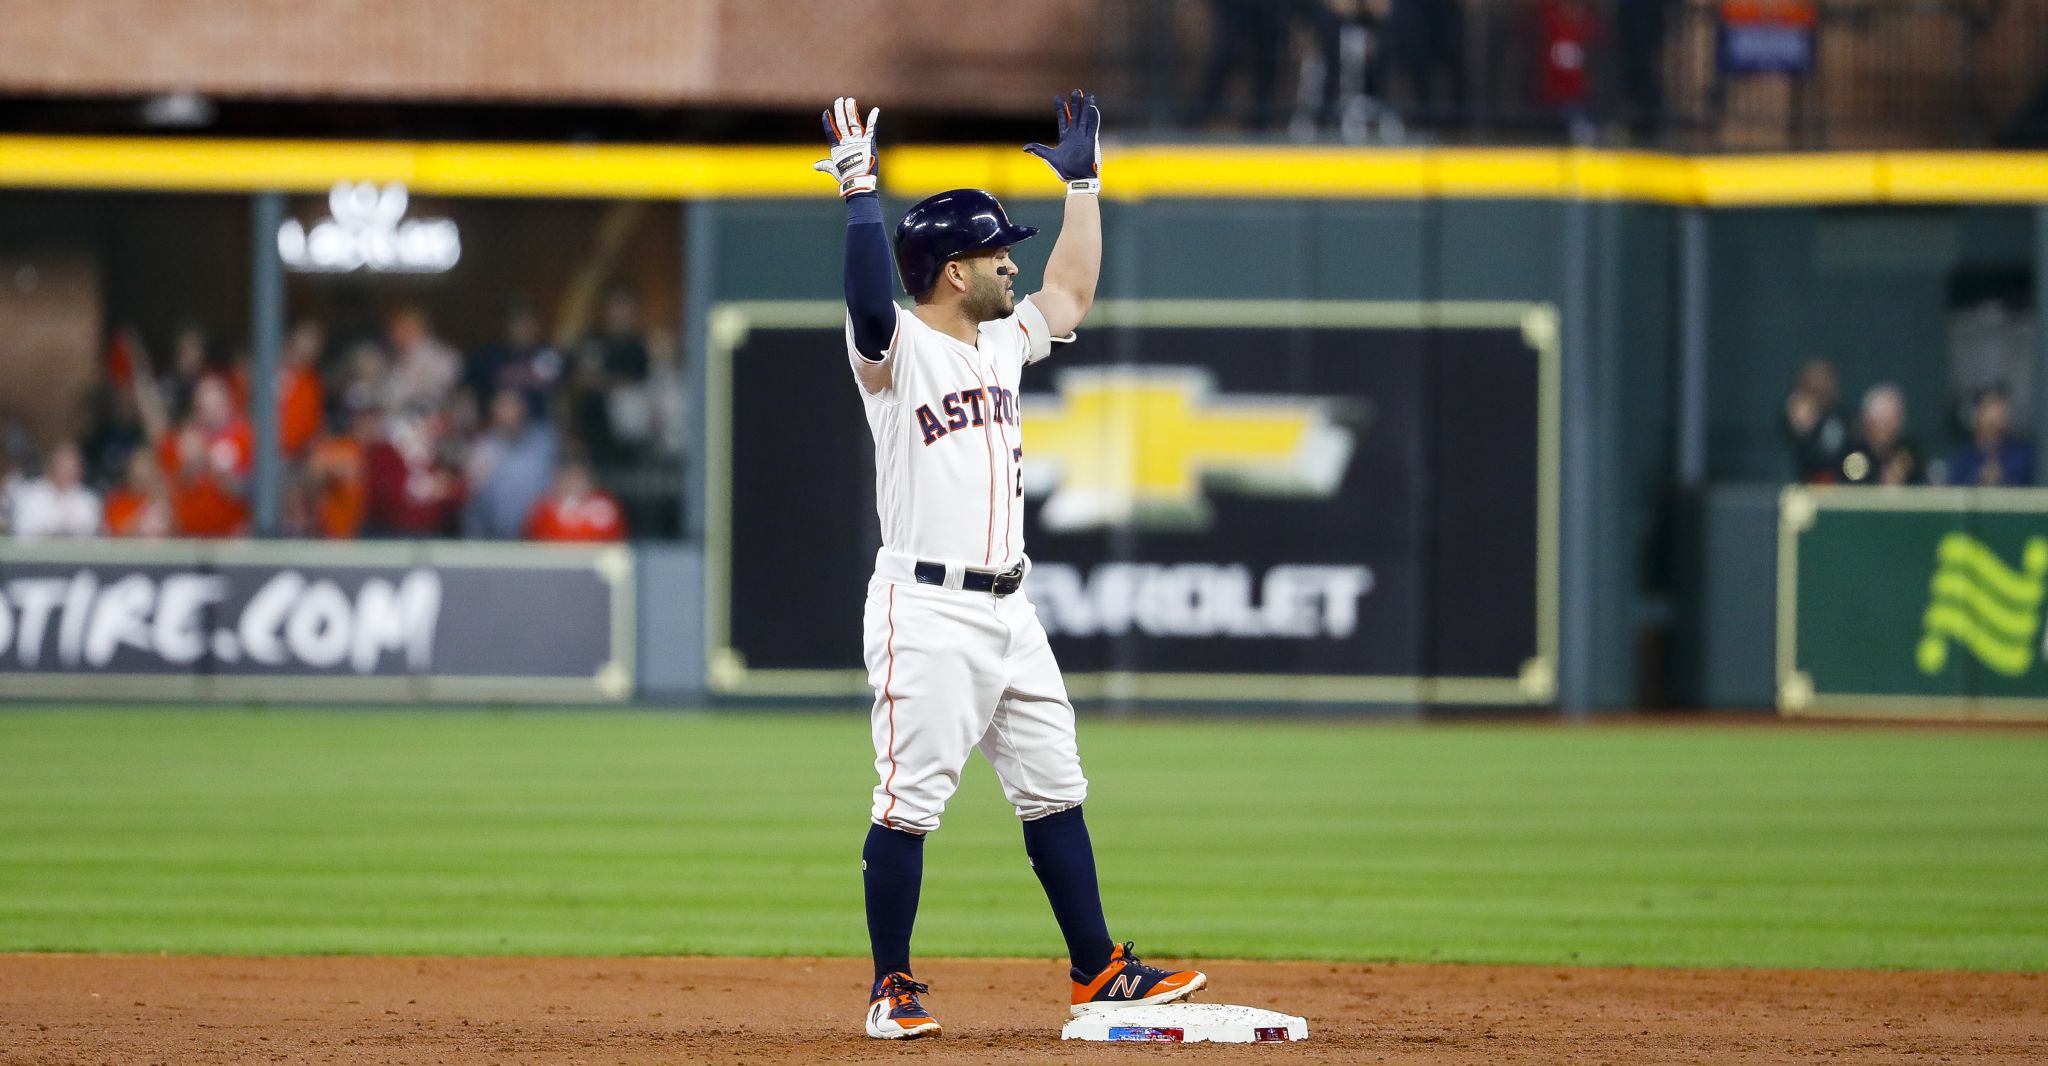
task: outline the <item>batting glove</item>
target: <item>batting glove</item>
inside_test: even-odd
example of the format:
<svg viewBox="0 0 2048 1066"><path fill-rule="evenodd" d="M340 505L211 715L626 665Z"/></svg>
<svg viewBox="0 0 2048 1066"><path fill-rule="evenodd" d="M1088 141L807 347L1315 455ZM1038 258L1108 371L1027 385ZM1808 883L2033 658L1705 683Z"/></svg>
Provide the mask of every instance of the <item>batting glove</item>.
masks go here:
<svg viewBox="0 0 2048 1066"><path fill-rule="evenodd" d="M864 124L860 121L856 101L851 97L840 97L822 116L830 151L830 158L816 162L813 168L839 181L841 198L848 198L859 193L877 192L878 170L874 141L880 108L871 109Z"/></svg>
<svg viewBox="0 0 2048 1066"><path fill-rule="evenodd" d="M1026 145L1023 150L1044 160L1067 185L1070 193L1097 194L1100 190L1100 149L1098 141L1100 114L1093 95L1077 89L1063 99L1056 98L1056 116L1059 132L1057 146L1035 143Z"/></svg>

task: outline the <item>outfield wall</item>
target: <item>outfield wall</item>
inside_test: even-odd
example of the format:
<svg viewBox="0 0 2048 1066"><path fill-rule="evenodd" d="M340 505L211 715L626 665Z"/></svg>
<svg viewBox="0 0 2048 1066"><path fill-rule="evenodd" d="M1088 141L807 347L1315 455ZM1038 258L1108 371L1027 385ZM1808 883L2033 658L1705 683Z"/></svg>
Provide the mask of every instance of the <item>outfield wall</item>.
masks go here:
<svg viewBox="0 0 2048 1066"><path fill-rule="evenodd" d="M67 543L10 543L0 561L0 694L10 697L219 701L608 702L631 698L642 686L638 672L640 620L633 553L623 548L417 542L171 541L153 543L103 540Z"/></svg>
<svg viewBox="0 0 2048 1066"><path fill-rule="evenodd" d="M2040 720L2048 716L2048 645L2044 645L2043 608L2048 580L2048 493L2038 489L1890 488L1727 486L1705 492L1686 519L1687 537L1680 549L1682 610L1675 622L1674 687L1702 706L1776 708L1789 716L1822 716Z"/></svg>
<svg viewBox="0 0 2048 1066"><path fill-rule="evenodd" d="M1387 608L1366 636L1275 637L1279 623L1245 618L1182 642L1141 627L1077 634L1063 651L1094 698L1421 704L1521 703L1583 711L1665 702L1752 705L1754 657L1736 633L1751 605L1730 588L1766 566L1746 519L1718 508L1719 483L1780 478L1776 416L1796 364L1812 354L1836 360L1849 394L1886 377L1907 385L1914 431L1929 440L1945 431L1952 388L1942 351L1959 292L2039 292L2048 200L2048 162L2038 156L1880 154L1707 158L1582 151L1127 148L1113 153L1101 307L1065 364L1095 372L1193 370L1227 394L1296 396L1351 433L1354 456L1393 438L1427 442L1413 454L1379 456L1381 475L1338 482L1313 510L1210 477L1193 511L1217 520L1148 530L1123 519L1032 532L1042 560L1069 568L1048 609L1085 623L1104 566L1215 565L1261 589L1276 566L1368 567ZM673 303L687 353L692 463L682 495L683 548L639 548L659 595L641 600L635 692L665 701L728 694L856 696L857 646L842 632L794 649L734 641L845 599L872 543L860 458L867 449L830 325L839 295L841 206L818 189L804 149L0 139L0 195L63 199L76 190L316 196L335 180L402 181L421 193L483 205L531 198L682 202L682 210L640 215L642 225L679 227ZM1060 207L1040 165L1012 148L901 148L885 170L889 212L942 185L973 182L1003 193L1020 222L1056 227ZM1470 352L1460 315L1554 322L1516 402L1537 424L1504 440L1479 401L1505 372L1460 380L1438 372ZM1433 547L1466 489L1482 500L1494 475L1505 476L1527 566L1472 579L1479 590L1513 582L1512 609L1455 587L1474 568ZM250 278L246 234L197 234L179 277ZM744 489L795 470L790 496L816 518L778 529L752 526ZM1342 382L1332 346L1413 359L1415 382ZM1529 619L1472 674L1456 641L1496 614ZM765 409L762 384L794 370L803 382L784 410ZM1040 400L1067 396L1061 361L1053 362ZM1316 528L1311 553L1282 534ZM1495 562L1510 554L1479 546L1464 558ZM283 315L253 298L234 313ZM854 624L843 602L826 628ZM1046 508L1053 489L1024 486Z"/></svg>
<svg viewBox="0 0 2048 1066"><path fill-rule="evenodd" d="M1208 199L1105 204L1105 266L1100 298L1112 304L1203 303L1280 307L1294 325L1282 329L1291 345L1307 344L1319 311L1361 305L1431 309L1492 305L1550 308L1559 326L1558 522L1559 651L1547 691L1532 676L1529 702L1625 707L1637 703L1634 630L1647 529L1663 499L1672 416L1676 222L1673 210L1648 204L1444 199L1397 201ZM840 287L836 240L843 223L837 203L791 202L694 204L689 217L694 262L714 262L705 303L811 302L830 309ZM1353 697L1397 704L1476 702L1424 687L1358 686ZM1020 222L1056 227L1059 203L1027 199L1011 205ZM1439 453L1494 447L1482 425L1445 436ZM1298 362L1268 359L1269 391L1284 391L1302 372ZM836 342L826 337L814 365L834 379L840 374ZM1427 621L1448 628L1487 609L1476 602ZM1186 546L1158 557L1181 560L1206 547L1199 530L1183 534ZM1116 357L1131 366L1159 360L1133 347ZM1235 387L1251 392L1262 371L1238 367L1250 380ZM699 352L715 349L707 313ZM707 381L705 395L725 395L724 385ZM900 213L910 201L892 198L886 209ZM1455 409L1461 395L1446 393L1441 402ZM1374 506L1368 487L1354 505ZM1217 358L1257 360L1251 351ZM1282 700L1290 685L1268 686ZM1442 455L1416 458L1425 468ZM842 510L865 505L840 499ZM690 496L715 501L716 491ZM691 528L708 528L698 513Z"/></svg>

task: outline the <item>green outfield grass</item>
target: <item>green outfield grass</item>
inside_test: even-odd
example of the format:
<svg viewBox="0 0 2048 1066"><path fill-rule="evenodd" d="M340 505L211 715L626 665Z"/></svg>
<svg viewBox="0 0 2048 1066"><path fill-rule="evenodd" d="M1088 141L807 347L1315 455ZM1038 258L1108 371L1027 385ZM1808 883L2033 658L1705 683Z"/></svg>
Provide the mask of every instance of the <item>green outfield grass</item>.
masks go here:
<svg viewBox="0 0 2048 1066"><path fill-rule="evenodd" d="M1613 964L2048 969L2048 732L1782 728L1349 725L1291 720L1085 720L1081 740L1095 795L1088 804L1114 933L1157 955ZM834 715L24 709L0 711L0 950L265 953L865 954L858 857L871 781L865 711ZM976 758L945 828L929 842L919 954L1053 956L1060 943L990 769Z"/></svg>

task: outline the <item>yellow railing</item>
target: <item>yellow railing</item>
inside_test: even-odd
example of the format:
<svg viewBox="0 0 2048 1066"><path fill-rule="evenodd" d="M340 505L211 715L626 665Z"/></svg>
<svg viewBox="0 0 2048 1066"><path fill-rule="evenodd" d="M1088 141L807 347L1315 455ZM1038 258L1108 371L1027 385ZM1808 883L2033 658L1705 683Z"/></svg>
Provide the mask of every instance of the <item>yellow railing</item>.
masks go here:
<svg viewBox="0 0 2048 1066"><path fill-rule="evenodd" d="M1116 199L1203 198L1413 199L1422 197L1621 200L1712 206L1842 203L2048 203L2048 153L1881 152L1700 156L1585 149L1111 146L1105 149L1106 194ZM238 192L323 190L337 181L401 181L417 192L448 195L630 198L782 198L827 195L830 186L809 168L820 153L803 147L646 146L0 136L0 187ZM1058 196L1061 187L1041 163L1010 146L885 148L882 170L887 191L910 196L964 184L1024 198Z"/></svg>

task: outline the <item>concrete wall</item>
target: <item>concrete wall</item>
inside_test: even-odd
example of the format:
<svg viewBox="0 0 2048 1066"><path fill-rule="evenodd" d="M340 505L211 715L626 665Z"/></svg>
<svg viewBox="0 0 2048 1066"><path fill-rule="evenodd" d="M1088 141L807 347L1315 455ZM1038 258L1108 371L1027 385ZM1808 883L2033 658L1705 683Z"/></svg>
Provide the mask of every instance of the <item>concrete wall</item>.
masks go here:
<svg viewBox="0 0 2048 1066"><path fill-rule="evenodd" d="M662 704L694 702L702 698L705 690L703 616L703 557L695 546L642 544L635 547L636 606L639 616L636 655L636 697L643 702Z"/></svg>
<svg viewBox="0 0 2048 1066"><path fill-rule="evenodd" d="M976 6L971 16L929 17L930 4L907 0L334 0L0 0L0 91L66 95L140 95L182 90L232 97L429 101L631 102L816 107L851 89L897 107L922 101L952 112L1043 110L1056 86L1079 84L1104 15L1083 0Z"/></svg>
<svg viewBox="0 0 2048 1066"><path fill-rule="evenodd" d="M1676 573L1678 607L1673 627L1671 691L1675 702L1688 706L1749 709L1774 707L1776 700L1777 561L1779 490L1776 486L1729 485L1716 487L1687 502L1681 511Z"/></svg>

